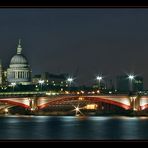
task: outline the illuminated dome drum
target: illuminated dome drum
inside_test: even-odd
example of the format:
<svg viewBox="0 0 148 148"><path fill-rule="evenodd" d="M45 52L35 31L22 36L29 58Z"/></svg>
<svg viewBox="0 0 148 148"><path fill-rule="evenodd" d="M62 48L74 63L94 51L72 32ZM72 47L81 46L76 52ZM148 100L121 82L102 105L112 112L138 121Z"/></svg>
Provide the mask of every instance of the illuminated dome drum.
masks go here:
<svg viewBox="0 0 148 148"><path fill-rule="evenodd" d="M10 83L14 83L18 84L27 85L31 83L31 72L30 67L28 63L27 59L22 53L21 43L19 39L19 43L17 49L17 54L12 57L10 63L9 68L7 70L7 81Z"/></svg>

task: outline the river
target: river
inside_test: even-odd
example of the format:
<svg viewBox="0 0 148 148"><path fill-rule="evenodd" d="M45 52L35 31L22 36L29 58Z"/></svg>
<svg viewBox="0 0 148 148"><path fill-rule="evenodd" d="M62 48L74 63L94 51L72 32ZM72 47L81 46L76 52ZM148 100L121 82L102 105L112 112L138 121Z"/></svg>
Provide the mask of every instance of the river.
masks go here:
<svg viewBox="0 0 148 148"><path fill-rule="evenodd" d="M0 140L148 140L148 117L136 117L116 116L94 116L86 117L64 116L22 116L24 115L16 116L10 115L6 115L4 116L0 116Z"/></svg>

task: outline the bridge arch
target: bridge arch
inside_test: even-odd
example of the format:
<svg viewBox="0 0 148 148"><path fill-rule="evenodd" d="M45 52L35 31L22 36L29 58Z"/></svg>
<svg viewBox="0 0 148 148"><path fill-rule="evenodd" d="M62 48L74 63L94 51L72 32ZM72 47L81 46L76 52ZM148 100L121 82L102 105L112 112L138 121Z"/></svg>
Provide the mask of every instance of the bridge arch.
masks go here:
<svg viewBox="0 0 148 148"><path fill-rule="evenodd" d="M83 100L88 101L93 103L96 102L102 102L114 105L122 108L126 110L127 110L131 109L130 102L130 100L128 98L116 96L112 97L100 96L64 96L60 97L61 96L57 97L56 98L51 100L50 98L49 101L50 102L42 103L38 104L38 109L43 109L51 105L53 105L60 104L64 102L76 100L79 101L79 100L81 101L85 101Z"/></svg>
<svg viewBox="0 0 148 148"><path fill-rule="evenodd" d="M9 104L10 105L19 106L23 108L27 108L30 109L30 106L28 98L2 98L4 99L0 99L0 102Z"/></svg>
<svg viewBox="0 0 148 148"><path fill-rule="evenodd" d="M148 109L148 97L146 96L142 96L140 99L139 106L140 110L144 110Z"/></svg>

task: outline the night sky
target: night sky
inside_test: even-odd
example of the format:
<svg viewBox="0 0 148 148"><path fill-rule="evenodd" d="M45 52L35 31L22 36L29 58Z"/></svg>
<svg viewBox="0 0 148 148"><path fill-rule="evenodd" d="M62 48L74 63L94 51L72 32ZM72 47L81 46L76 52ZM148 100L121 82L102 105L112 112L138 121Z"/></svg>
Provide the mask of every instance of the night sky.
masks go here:
<svg viewBox="0 0 148 148"><path fill-rule="evenodd" d="M76 83L85 85L93 83L97 74L101 74L105 76L106 79L114 78L118 75L129 73L133 73L144 77L145 88L148 88L148 14L148 9L131 9L123 8L125 9L97 8L45 8L34 8L4 9L0 8L0 57L4 66L7 68L11 58L16 52L16 48L18 43L18 39L21 38L22 40L23 53L27 58L32 69L33 74L39 74L43 72L57 73L68 73L76 76Z"/></svg>

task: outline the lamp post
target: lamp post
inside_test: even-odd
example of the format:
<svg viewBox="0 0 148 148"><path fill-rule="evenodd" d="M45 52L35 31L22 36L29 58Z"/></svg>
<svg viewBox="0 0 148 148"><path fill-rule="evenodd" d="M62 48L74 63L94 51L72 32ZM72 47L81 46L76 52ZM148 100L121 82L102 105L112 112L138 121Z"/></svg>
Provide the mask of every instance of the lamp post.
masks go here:
<svg viewBox="0 0 148 148"><path fill-rule="evenodd" d="M42 90L42 86L44 82L44 80L39 80L39 83L41 87L41 92Z"/></svg>
<svg viewBox="0 0 148 148"><path fill-rule="evenodd" d="M128 76L129 82L129 89L132 93L133 89L133 85L132 82L133 84L134 75L130 75Z"/></svg>
<svg viewBox="0 0 148 148"><path fill-rule="evenodd" d="M13 88L13 92L14 92L14 88L16 85L16 83L11 83L11 84Z"/></svg>
<svg viewBox="0 0 148 148"><path fill-rule="evenodd" d="M98 80L99 84L99 90L100 88L100 81L102 80L102 76L97 76L96 79Z"/></svg>
<svg viewBox="0 0 148 148"><path fill-rule="evenodd" d="M68 79L67 77L68 86L71 86L72 81L73 83L73 78L69 77Z"/></svg>
<svg viewBox="0 0 148 148"><path fill-rule="evenodd" d="M67 81L69 89L70 90L71 85L73 81L73 79L74 78L70 77L66 79L68 80Z"/></svg>

